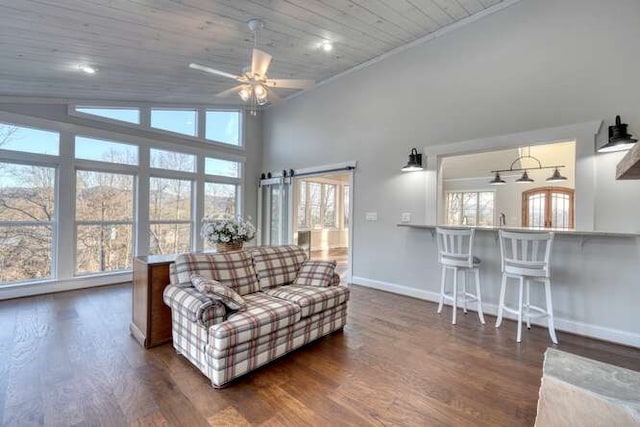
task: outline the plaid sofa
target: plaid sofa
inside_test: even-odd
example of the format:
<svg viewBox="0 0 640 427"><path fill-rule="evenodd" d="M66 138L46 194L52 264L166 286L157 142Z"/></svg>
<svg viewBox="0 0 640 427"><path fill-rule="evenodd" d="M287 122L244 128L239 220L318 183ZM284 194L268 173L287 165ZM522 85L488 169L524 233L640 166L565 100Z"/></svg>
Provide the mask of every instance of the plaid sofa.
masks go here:
<svg viewBox="0 0 640 427"><path fill-rule="evenodd" d="M164 302L172 309L172 326L173 344L176 350L185 357L210 379L214 387L220 387L232 380L261 366L307 343L344 327L346 320L349 289L340 285L340 277L335 273L329 287L301 286L292 285L301 266L306 259L305 251L295 246L257 247L256 248L221 254L198 254L192 253L179 255L170 268L171 283L164 290ZM191 285L190 278L193 273L217 280L231 287L243 297L248 309L238 312L230 311L221 303L198 291Z"/></svg>

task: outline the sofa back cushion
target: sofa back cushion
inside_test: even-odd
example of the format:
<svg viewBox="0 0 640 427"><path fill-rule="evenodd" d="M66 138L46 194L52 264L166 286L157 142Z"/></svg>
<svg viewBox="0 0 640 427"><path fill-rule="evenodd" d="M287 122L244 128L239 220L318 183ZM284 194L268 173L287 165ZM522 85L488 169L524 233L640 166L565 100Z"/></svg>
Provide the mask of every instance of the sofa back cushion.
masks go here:
<svg viewBox="0 0 640 427"><path fill-rule="evenodd" d="M176 259L175 264L176 277L179 283L190 283L192 274L199 275L203 277L215 280L232 289L240 295L245 295L256 292L260 290L251 255L245 251L234 251L234 252L211 254L204 254L188 253L179 255Z"/></svg>
<svg viewBox="0 0 640 427"><path fill-rule="evenodd" d="M264 290L292 283L294 281L301 266L307 258L305 251L301 248L296 246L274 246L270 247L262 247L256 248L251 251L253 258L255 268L259 281L260 288Z"/></svg>

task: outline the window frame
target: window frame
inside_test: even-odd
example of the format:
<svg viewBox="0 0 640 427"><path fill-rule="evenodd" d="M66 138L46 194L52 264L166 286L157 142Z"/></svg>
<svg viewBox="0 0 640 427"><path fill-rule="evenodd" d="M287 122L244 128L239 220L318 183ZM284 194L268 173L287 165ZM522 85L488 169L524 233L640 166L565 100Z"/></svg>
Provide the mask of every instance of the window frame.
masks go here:
<svg viewBox="0 0 640 427"><path fill-rule="evenodd" d="M569 196L569 210L568 214L569 220L569 227L559 228L563 230L571 230L575 229L575 189L566 187L550 186L545 186L522 191L522 213L521 218L523 227L532 228L538 228L545 229L549 228L553 229L558 228L553 226L552 217L552 193L561 193ZM544 227L533 227L528 225L529 221L529 197L538 194L545 194L545 204Z"/></svg>
<svg viewBox="0 0 640 427"><path fill-rule="evenodd" d="M229 149L240 152L245 151L245 125L247 114L243 108L223 107L214 107L198 105L144 103L109 102L90 100L85 103L71 103L67 105L67 115L73 117L106 123L132 129L142 130L165 137L177 137L198 143L206 147ZM234 145L206 138L206 111L239 112L239 145ZM151 109L181 110L187 110L196 109L196 136L187 135L151 127ZM140 108L140 124L136 124L88 114L76 111L77 107L86 107L90 105L94 108Z"/></svg>
<svg viewBox="0 0 640 427"><path fill-rule="evenodd" d="M27 279L8 282L0 282L0 289L8 287L26 285L39 282L48 282L54 280L58 277L58 258L59 250L58 245L60 209L59 197L60 191L59 161L52 161L51 157L58 159L58 156L22 152L18 152L11 150L5 150L21 154L14 159L10 159L3 157L0 163L7 163L25 166L31 166L52 168L54 171L54 211L53 220L47 221L4 221L0 220L0 227L19 227L50 226L51 230L51 257L50 276L45 278ZM25 158L39 157L42 159L30 161L26 159L19 159L23 154Z"/></svg>
<svg viewBox="0 0 640 427"><path fill-rule="evenodd" d="M93 164L79 164L74 168L73 207L74 218L73 237L74 246L73 249L73 271L74 277L87 277L119 273L132 271L133 267L133 260L136 255L136 238L138 231L138 222L136 216L138 208L137 203L138 199L138 176L137 171L132 170L138 166L114 164L110 163L104 164L94 161L86 161ZM97 220L77 220L77 175L79 171L90 172L94 172L106 174L114 174L127 175L132 177L132 216L130 221L122 220L96 221ZM84 273L78 272L78 228L81 226L104 226L107 225L130 225L132 228L132 256L131 269L123 269ZM122 171L118 166L129 166L127 171Z"/></svg>
<svg viewBox="0 0 640 427"><path fill-rule="evenodd" d="M478 190L454 190L444 191L444 216L447 226L463 226L466 224L453 224L449 223L449 203L448 201L451 194L462 194L461 221L463 221L465 208L464 207L464 198L466 194L476 194L475 224L474 227L484 227L478 225L480 216L480 193L489 193L493 195L492 223L490 226L495 226L496 220L496 208L495 203L497 190L491 190L482 189Z"/></svg>

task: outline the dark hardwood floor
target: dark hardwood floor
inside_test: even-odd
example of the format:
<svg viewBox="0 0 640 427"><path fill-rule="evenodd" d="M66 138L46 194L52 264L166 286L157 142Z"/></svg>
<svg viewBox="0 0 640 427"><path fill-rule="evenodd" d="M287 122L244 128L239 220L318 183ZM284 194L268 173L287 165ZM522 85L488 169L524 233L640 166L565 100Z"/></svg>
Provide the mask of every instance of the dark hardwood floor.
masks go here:
<svg viewBox="0 0 640 427"><path fill-rule="evenodd" d="M38 425L289 425L533 425L535 416L543 353L550 342L545 329L538 328L525 332L523 344L515 344L515 324L508 321L497 331L490 316L487 326L480 326L474 313L460 317L458 326L450 325L450 308L437 316L436 304L353 286L349 322L344 332L334 333L240 379L221 391L212 388L208 380L173 350L170 344L145 351L129 334L131 287L120 285L0 302L0 420L7 426ZM559 333L560 349L636 370L640 368L640 350Z"/></svg>

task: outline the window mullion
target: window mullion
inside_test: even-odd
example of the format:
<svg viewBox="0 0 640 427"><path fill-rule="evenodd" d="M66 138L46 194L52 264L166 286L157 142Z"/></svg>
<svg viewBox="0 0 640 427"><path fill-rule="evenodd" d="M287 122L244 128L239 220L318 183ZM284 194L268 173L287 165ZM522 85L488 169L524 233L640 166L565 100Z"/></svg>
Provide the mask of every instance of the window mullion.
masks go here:
<svg viewBox="0 0 640 427"><path fill-rule="evenodd" d="M204 201L205 197L205 175L204 177L205 159L203 155L198 155L196 161L197 178L194 185L192 185L192 220L194 221L194 225L192 228L192 247L194 247L196 251L202 251L204 247L204 242L200 235L200 225L205 215L205 205ZM200 118L204 118L204 111L200 108ZM203 130L204 124L198 123L199 127Z"/></svg>
<svg viewBox="0 0 640 427"><path fill-rule="evenodd" d="M148 255L150 242L149 219L150 209L149 205L150 201L150 197L149 193L150 187L150 152L149 147L145 145L141 145L139 149L139 166L136 189L136 208L135 217L136 221L135 232L135 256L142 256ZM141 114L141 122L144 123L148 118L149 109L142 109Z"/></svg>
<svg viewBox="0 0 640 427"><path fill-rule="evenodd" d="M74 134L67 132L60 132L59 164L57 176L57 202L55 216L57 224L53 248L53 259L55 263L55 278L59 280L69 279L74 276L76 249L75 238L76 234L75 225L75 197L76 189L74 159L74 148L75 138Z"/></svg>

